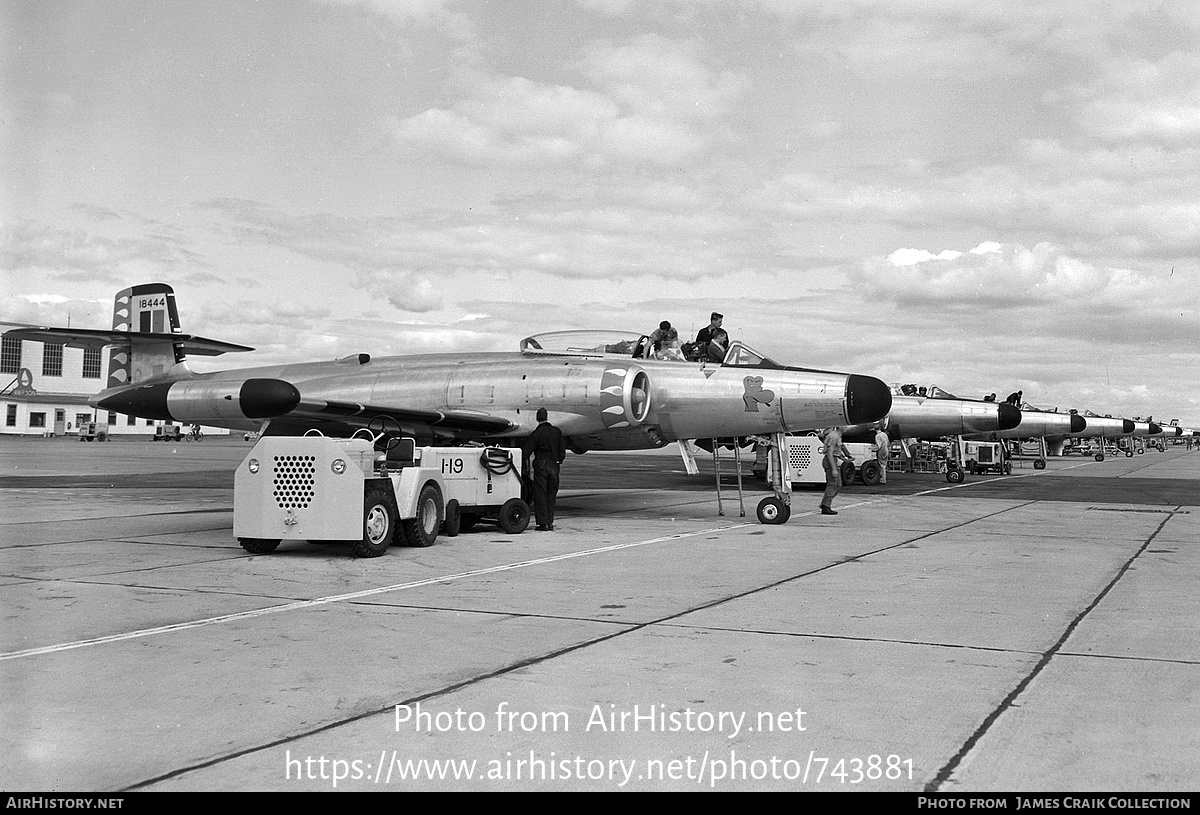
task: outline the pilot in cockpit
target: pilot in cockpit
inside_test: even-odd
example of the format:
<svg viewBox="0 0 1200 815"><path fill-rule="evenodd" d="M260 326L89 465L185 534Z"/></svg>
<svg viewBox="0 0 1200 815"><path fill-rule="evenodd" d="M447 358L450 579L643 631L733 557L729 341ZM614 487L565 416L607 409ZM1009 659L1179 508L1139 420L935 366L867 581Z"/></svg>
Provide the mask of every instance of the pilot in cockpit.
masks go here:
<svg viewBox="0 0 1200 815"><path fill-rule="evenodd" d="M680 346L677 330L671 326L669 321L664 320L650 336L651 353L656 358L665 360L684 361L684 356Z"/></svg>

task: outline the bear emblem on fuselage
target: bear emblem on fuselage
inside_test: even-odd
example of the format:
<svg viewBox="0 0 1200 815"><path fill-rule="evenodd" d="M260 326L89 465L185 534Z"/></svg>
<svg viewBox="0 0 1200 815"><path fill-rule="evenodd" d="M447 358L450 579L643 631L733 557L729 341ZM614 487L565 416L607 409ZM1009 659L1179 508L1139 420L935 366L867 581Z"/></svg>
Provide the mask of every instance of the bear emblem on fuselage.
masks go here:
<svg viewBox="0 0 1200 815"><path fill-rule="evenodd" d="M763 389L763 378L759 376L746 376L743 381L745 390L743 397L746 412L759 412L759 404L769 405L775 397L774 391Z"/></svg>

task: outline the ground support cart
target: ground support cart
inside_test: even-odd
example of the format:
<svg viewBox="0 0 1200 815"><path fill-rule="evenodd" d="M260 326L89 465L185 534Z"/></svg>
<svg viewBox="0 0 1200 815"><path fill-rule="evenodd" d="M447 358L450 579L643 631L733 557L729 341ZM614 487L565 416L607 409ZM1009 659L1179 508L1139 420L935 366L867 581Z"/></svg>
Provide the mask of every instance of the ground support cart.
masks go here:
<svg viewBox="0 0 1200 815"><path fill-rule="evenodd" d="M346 541L358 557L378 557L393 543L422 547L433 545L444 524L447 536L454 536L465 523L492 514L504 530L512 534L522 533L529 523L529 506L520 499L520 451L500 448L417 448L411 438L366 438L336 439L318 435L299 437L262 437L235 473L234 534L243 548L255 555L270 553L284 540ZM483 472L482 456L495 462L496 471Z"/></svg>
<svg viewBox="0 0 1200 815"><path fill-rule="evenodd" d="M97 441L103 442L108 440L109 434L109 425L91 421L80 423L78 427L78 440L90 442Z"/></svg>
<svg viewBox="0 0 1200 815"><path fill-rule="evenodd" d="M152 441L181 441L183 437L183 433L182 426L177 424L160 424L155 426L155 432Z"/></svg>
<svg viewBox="0 0 1200 815"><path fill-rule="evenodd" d="M998 442L964 441L960 436L959 441L963 468L971 475L990 472L1007 475L1011 473L1011 463L1005 454L1004 443Z"/></svg>

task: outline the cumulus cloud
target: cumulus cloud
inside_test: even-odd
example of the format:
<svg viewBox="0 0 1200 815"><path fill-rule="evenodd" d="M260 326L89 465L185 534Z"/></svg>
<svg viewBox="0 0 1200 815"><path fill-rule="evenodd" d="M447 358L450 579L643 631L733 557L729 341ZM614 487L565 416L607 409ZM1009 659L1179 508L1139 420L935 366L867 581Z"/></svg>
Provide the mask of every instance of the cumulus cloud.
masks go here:
<svg viewBox="0 0 1200 815"><path fill-rule="evenodd" d="M1080 303L1116 302L1150 292L1154 284L1131 272L1103 268L1066 255L1054 245L1043 243L1030 248L987 241L967 251L945 250L935 253L926 250L899 249L885 257L872 258L865 263L862 271L863 281L900 305L932 304L942 308L974 308L980 303L1009 306L1051 304L1073 301Z"/></svg>
<svg viewBox="0 0 1200 815"><path fill-rule="evenodd" d="M692 45L646 34L623 44L594 43L581 58L579 68L588 83L584 88L539 82L523 77L463 72L464 96L451 107L431 108L412 116L391 118L391 136L399 143L472 165L619 161L651 165L673 165L702 156L730 134L722 122L731 102L747 89L747 80L733 72L715 70L705 64Z"/></svg>

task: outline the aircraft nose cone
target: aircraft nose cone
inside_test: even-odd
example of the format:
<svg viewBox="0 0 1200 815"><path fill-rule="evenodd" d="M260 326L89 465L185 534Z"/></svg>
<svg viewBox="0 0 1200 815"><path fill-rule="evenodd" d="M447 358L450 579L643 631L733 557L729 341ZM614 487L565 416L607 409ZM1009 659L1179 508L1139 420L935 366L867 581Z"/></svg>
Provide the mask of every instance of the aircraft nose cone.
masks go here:
<svg viewBox="0 0 1200 815"><path fill-rule="evenodd" d="M884 382L874 377L852 374L848 378L846 389L846 415L849 424L864 424L874 422L884 418L891 410L892 398L890 389Z"/></svg>
<svg viewBox="0 0 1200 815"><path fill-rule="evenodd" d="M1135 428L1135 423L1131 420L1126 419L1122 419L1123 434L1129 434L1134 432Z"/></svg>
<svg viewBox="0 0 1200 815"><path fill-rule="evenodd" d="M999 416L999 430L1009 430L1019 426L1022 419L1022 413L1020 409L1012 405L1005 403L997 404Z"/></svg>
<svg viewBox="0 0 1200 815"><path fill-rule="evenodd" d="M1086 420L1080 414L1071 414L1070 423L1070 433L1078 433L1083 432L1086 428Z"/></svg>
<svg viewBox="0 0 1200 815"><path fill-rule="evenodd" d="M1158 424L1150 421L1149 426L1149 431L1151 435L1158 434L1162 433L1162 427Z"/></svg>

